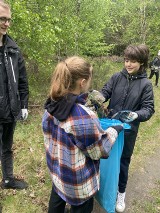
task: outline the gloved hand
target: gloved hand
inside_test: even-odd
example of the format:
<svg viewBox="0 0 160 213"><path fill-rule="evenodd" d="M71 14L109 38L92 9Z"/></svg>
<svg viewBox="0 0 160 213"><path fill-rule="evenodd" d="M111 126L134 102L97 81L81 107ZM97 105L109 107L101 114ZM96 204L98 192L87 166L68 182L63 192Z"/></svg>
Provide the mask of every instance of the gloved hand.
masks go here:
<svg viewBox="0 0 160 213"><path fill-rule="evenodd" d="M122 110L124 111L120 111L114 114L111 118L114 119L120 120L122 122L129 123L135 120L138 116L138 114L134 112L127 110Z"/></svg>
<svg viewBox="0 0 160 213"><path fill-rule="evenodd" d="M88 106L90 109L92 105L94 109L93 112L94 110L97 114L99 118L103 118L107 117L108 113L107 107L106 107L102 104L106 101L105 100L104 96L100 92L96 90L92 90L90 93L89 91L88 98L86 106Z"/></svg>
<svg viewBox="0 0 160 213"><path fill-rule="evenodd" d="M28 115L28 110L26 109L21 109L22 113L22 119L25 120L27 119Z"/></svg>
<svg viewBox="0 0 160 213"><path fill-rule="evenodd" d="M97 108L100 107L101 107L101 106L105 100L104 96L98 91L97 90L93 90L89 93L88 98L93 104L97 106Z"/></svg>
<svg viewBox="0 0 160 213"><path fill-rule="evenodd" d="M134 112L130 112L128 116L127 117L127 121L128 123L133 121L138 118L138 114Z"/></svg>

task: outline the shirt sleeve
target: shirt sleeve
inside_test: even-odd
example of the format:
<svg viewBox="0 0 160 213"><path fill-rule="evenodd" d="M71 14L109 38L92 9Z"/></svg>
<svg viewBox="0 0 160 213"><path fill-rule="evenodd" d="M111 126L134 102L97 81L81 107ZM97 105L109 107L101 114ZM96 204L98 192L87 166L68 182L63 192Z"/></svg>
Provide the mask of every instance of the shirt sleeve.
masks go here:
<svg viewBox="0 0 160 213"><path fill-rule="evenodd" d="M140 106L141 104L141 109L136 111L135 111L138 115L137 121L138 120L139 122L143 122L149 120L152 115L153 115L155 111L154 110L154 101L153 88L151 83L149 81L148 84L147 83L142 94L141 101Z"/></svg>
<svg viewBox="0 0 160 213"><path fill-rule="evenodd" d="M119 73L114 73L116 74L113 74L106 84L105 84L100 92L102 93L105 98L106 103L111 97L114 86L115 83L117 78L118 78Z"/></svg>
<svg viewBox="0 0 160 213"><path fill-rule="evenodd" d="M109 155L109 153L118 136L117 132L114 128L110 127L106 130L103 130L100 125L100 123L95 113L91 112L91 110L87 109L88 115L81 118L80 123L75 127L74 128L74 133L76 140L76 144L83 153L87 156L94 160L97 160L101 158L107 158Z"/></svg>

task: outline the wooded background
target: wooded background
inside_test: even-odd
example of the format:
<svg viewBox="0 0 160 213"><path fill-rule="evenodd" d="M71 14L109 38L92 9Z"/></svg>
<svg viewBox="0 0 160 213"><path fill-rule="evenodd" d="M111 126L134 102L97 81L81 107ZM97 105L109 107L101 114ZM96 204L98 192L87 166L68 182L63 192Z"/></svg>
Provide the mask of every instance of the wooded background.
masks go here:
<svg viewBox="0 0 160 213"><path fill-rule="evenodd" d="M16 40L22 51L26 59L32 63L34 72L38 71L39 67L45 65L49 65L54 59L58 60L64 57L72 55L82 55L96 57L112 55L122 55L125 47L130 44L144 43L148 45L152 57L157 54L157 53L160 48L160 35L159 31L160 27L160 0L8 0L9 4L11 5L13 22L9 32L12 37Z"/></svg>

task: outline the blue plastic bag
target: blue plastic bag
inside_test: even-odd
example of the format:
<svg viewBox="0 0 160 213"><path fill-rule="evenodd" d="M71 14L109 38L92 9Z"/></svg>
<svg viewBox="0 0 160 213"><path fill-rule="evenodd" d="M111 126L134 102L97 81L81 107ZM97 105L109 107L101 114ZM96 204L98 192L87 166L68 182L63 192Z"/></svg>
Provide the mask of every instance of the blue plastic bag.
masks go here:
<svg viewBox="0 0 160 213"><path fill-rule="evenodd" d="M100 162L100 189L97 193L96 195L96 199L102 207L107 213L115 213L115 209L116 201L118 186L119 175L120 167L120 158L122 153L124 141L124 130L122 131L121 131L111 151L108 159L101 159ZM103 129L107 129L109 127L122 124L124 128L125 129L130 129L130 125L114 119L108 119L104 118L106 119L100 119L100 122Z"/></svg>

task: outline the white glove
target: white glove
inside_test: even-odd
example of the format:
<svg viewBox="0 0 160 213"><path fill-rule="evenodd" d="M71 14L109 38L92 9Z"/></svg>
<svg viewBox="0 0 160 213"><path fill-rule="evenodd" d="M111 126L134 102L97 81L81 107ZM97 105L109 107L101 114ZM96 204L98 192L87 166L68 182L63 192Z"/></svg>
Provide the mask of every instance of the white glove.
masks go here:
<svg viewBox="0 0 160 213"><path fill-rule="evenodd" d="M127 117L128 122L131 122L138 118L138 114L134 112L130 112L128 116Z"/></svg>
<svg viewBox="0 0 160 213"><path fill-rule="evenodd" d="M22 119L25 120L27 119L28 115L28 110L26 109L21 109L22 113Z"/></svg>

